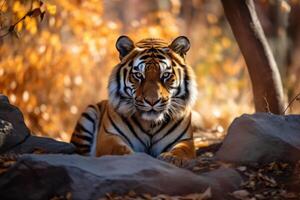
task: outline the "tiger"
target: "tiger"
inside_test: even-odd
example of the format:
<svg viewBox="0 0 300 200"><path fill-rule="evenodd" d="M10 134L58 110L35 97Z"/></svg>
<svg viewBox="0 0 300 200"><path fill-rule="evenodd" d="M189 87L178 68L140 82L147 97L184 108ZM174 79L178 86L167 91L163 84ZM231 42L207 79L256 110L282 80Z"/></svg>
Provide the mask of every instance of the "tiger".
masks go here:
<svg viewBox="0 0 300 200"><path fill-rule="evenodd" d="M173 40L170 44L161 39L153 38L147 38L135 43L127 36L123 35L118 38L115 45L119 53L120 63L114 67L109 78L108 88L109 96L108 100L104 100L94 105L89 105L78 120L71 138L71 142L75 145L77 153L84 155L94 156L113 155L121 155L132 154L136 152L143 152L161 160L169 162L179 166L188 160L192 159L196 157L191 118L191 109L195 102L197 94L195 75L191 67L186 64L186 54L190 48L190 42L188 38L184 36L180 36Z"/></svg>

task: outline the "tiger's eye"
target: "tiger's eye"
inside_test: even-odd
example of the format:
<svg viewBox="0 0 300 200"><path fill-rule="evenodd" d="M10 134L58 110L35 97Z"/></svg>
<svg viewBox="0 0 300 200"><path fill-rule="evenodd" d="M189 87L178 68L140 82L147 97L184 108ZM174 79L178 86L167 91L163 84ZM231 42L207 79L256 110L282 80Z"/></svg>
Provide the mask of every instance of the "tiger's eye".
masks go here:
<svg viewBox="0 0 300 200"><path fill-rule="evenodd" d="M167 72L164 72L162 77L165 79L170 77L171 73Z"/></svg>
<svg viewBox="0 0 300 200"><path fill-rule="evenodd" d="M134 75L136 78L141 79L143 77L142 73L138 72L135 72Z"/></svg>

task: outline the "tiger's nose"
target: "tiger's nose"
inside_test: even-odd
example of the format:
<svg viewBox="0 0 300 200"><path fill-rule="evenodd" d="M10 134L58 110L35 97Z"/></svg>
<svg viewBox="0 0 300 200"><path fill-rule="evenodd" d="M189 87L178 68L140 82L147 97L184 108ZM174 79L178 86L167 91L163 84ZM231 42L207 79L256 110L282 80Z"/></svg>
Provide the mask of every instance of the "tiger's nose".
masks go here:
<svg viewBox="0 0 300 200"><path fill-rule="evenodd" d="M144 99L145 102L152 106L153 106L160 102L161 98L146 97Z"/></svg>

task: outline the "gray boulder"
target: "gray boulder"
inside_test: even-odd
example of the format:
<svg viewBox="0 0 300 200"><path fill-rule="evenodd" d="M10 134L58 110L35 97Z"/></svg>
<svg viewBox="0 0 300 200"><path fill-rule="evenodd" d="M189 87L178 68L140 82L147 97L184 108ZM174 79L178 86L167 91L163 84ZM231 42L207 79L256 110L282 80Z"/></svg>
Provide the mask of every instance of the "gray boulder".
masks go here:
<svg viewBox="0 0 300 200"><path fill-rule="evenodd" d="M20 110L16 107L10 104L8 98L5 96L0 94L0 153L2 153L15 146L23 142L30 136L30 132L26 125L25 125L23 116Z"/></svg>
<svg viewBox="0 0 300 200"><path fill-rule="evenodd" d="M77 155L49 155L32 155L34 154L21 157L14 166L1 176L0 181L0 199L49 199L56 195L65 195L70 192L73 199L97 199L104 196L107 192L120 195L125 194L132 190L138 194L143 194L148 193L152 195L164 194L173 195L182 195L192 193L202 192L211 186L212 194L214 199L226 199L226 195L230 192L237 189L242 181L241 177L235 170L227 168L220 168L215 171L206 173L202 175L197 175L187 170L181 169L162 161L153 158L145 154L136 154L125 156L104 156L99 158L85 157Z"/></svg>
<svg viewBox="0 0 300 200"><path fill-rule="evenodd" d="M266 163L274 161L284 161L293 162L300 159L300 115L276 115L268 113L257 113L253 115L245 114L235 119L228 129L228 133L222 145L216 154L216 158L223 161L246 164L255 162L260 163Z"/></svg>
<svg viewBox="0 0 300 200"><path fill-rule="evenodd" d="M50 138L32 136L30 131L25 124L23 115L21 111L15 106L9 103L9 101L7 97L1 94L0 95L0 154L9 153L15 153L17 154L39 152L37 153L75 153L75 146L69 143L60 142Z"/></svg>

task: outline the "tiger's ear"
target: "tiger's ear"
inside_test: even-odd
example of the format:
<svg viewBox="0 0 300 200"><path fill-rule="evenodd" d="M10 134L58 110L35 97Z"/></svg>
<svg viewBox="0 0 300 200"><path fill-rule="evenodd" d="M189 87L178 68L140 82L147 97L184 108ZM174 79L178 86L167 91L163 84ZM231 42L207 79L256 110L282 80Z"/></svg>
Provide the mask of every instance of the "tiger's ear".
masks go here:
<svg viewBox="0 0 300 200"><path fill-rule="evenodd" d="M134 49L134 42L127 36L123 35L118 38L116 43L116 47L120 54L119 53L120 60L128 54L130 53L130 51Z"/></svg>
<svg viewBox="0 0 300 200"><path fill-rule="evenodd" d="M190 42L188 38L184 36L180 36L173 40L173 41L169 46L169 48L173 50L175 52L183 57L190 48Z"/></svg>

